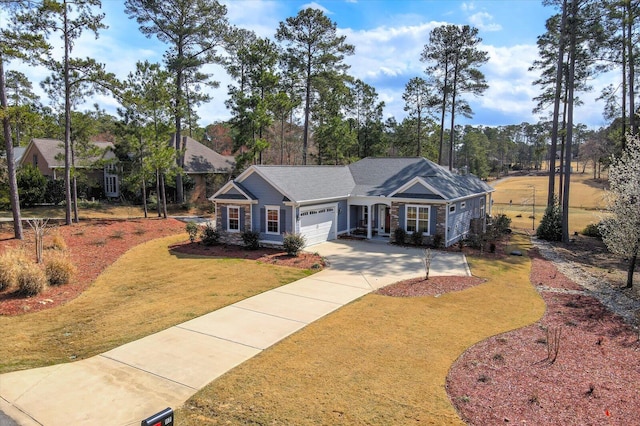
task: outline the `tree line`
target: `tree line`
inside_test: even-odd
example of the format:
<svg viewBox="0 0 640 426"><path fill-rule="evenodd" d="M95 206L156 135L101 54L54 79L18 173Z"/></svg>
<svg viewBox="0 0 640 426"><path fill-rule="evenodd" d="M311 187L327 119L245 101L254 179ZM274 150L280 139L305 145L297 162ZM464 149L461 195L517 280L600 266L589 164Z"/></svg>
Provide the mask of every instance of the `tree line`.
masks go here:
<svg viewBox="0 0 640 426"><path fill-rule="evenodd" d="M455 119L474 116L466 96L481 96L488 86L480 67L489 60L476 28L465 25L443 25L432 30L419 58L425 64L424 75L409 79L403 94L407 116L400 121L383 117L384 105L374 87L350 75L345 59L356 50L322 11L308 8L280 23L272 38L264 38L228 23L225 6L214 0L126 0L124 9L146 37L156 38L167 46L162 63L139 62L122 82L95 59L73 57L75 41L87 30L97 37L104 26L99 0L35 1L3 1L0 5L7 14L7 25L0 32L0 88L9 195L19 238L19 203L12 149L35 137L55 137L64 141L66 223L78 221L76 156L96 134L113 137L119 156L130 164L124 181L144 197L150 184L166 205L165 182L171 181L177 202L184 201L183 152L184 133L219 149L222 145L235 155L240 168L250 164L344 164L368 156L424 156L444 166L485 177L515 168L540 169L545 161L550 161L550 194L558 194L552 183L556 171L562 172L564 197L562 202L568 202L569 171L573 160L607 166L609 155L624 150L624 133L637 131L634 85L637 81L637 0L606 0L606 13L598 13L595 0L550 0L545 2L558 10L547 22L547 32L538 38L540 56L531 68L540 71L537 113L543 115L538 123L491 127L459 125ZM573 122L572 106L581 102L576 93L589 90L589 80L595 73L621 69L622 87L610 87L602 94L612 126L592 132ZM232 116L227 122L200 128L196 107L211 100L203 88L220 84L203 71L206 64L221 64L234 81L229 87L226 105ZM33 91L32 83L19 71L4 72L4 63L16 60L46 66L52 73L41 84L50 101L48 106L42 105ZM97 93L111 93L121 105L115 118L96 107L93 111L76 111L84 99ZM56 35L65 42L62 56L53 50L50 39Z"/></svg>

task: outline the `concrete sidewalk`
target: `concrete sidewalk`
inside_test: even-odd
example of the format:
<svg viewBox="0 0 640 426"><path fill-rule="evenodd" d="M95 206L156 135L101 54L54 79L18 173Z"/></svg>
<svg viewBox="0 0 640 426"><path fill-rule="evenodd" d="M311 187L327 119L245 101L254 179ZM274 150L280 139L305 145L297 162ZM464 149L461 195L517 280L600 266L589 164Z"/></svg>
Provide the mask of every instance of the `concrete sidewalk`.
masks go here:
<svg viewBox="0 0 640 426"><path fill-rule="evenodd" d="M312 322L372 291L396 281L423 274L422 251L368 241L327 242L311 247L311 251L318 252L328 260L330 267L314 275L255 296L88 359L70 363L0 375L0 409L21 425L83 425L88 424L139 425L141 420L167 407L178 408L197 391L226 372ZM466 260L462 254L435 252L430 275L469 275Z"/></svg>

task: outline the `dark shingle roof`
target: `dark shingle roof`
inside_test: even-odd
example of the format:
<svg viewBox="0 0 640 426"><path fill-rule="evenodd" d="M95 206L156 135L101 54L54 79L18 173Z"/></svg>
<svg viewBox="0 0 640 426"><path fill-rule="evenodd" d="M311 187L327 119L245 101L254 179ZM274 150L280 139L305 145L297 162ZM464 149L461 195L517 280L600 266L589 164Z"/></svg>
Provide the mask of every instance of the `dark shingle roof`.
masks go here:
<svg viewBox="0 0 640 426"><path fill-rule="evenodd" d="M188 136L184 136L182 141L186 141L184 164L184 169L187 174L216 173L228 173L234 170L235 164L235 160L233 156L224 156L207 147ZM171 146L174 146L175 134L171 139Z"/></svg>
<svg viewBox="0 0 640 426"><path fill-rule="evenodd" d="M327 199L348 196L355 185L352 175L346 166L254 166L263 176L293 200L300 202Z"/></svg>
<svg viewBox="0 0 640 426"><path fill-rule="evenodd" d="M65 167L64 166L64 141L53 139L36 139L38 138L30 140L40 153L50 169ZM114 145L110 142L90 142L100 149L102 153L100 156L94 158L90 158L85 161L88 163L93 163L101 159L110 159L115 157L112 151ZM87 167L86 165L80 164L76 164L76 167Z"/></svg>
<svg viewBox="0 0 640 426"><path fill-rule="evenodd" d="M297 202L301 202L351 196L393 196L397 198L414 198L450 200L493 191L493 188L473 175L462 176L454 174L447 169L424 158L415 157L407 158L373 158L369 157L347 166L253 166L258 172L287 196ZM403 186L417 178L419 178L435 190L436 194L393 193Z"/></svg>

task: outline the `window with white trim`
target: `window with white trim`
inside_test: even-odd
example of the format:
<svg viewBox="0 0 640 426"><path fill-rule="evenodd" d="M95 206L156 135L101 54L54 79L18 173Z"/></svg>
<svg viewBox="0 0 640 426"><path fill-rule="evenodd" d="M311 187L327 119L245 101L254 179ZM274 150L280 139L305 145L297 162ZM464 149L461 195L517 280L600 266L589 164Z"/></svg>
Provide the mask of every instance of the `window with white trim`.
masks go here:
<svg viewBox="0 0 640 426"><path fill-rule="evenodd" d="M265 228L267 234L280 234L279 228L280 222L280 210L278 206L266 206L266 212L265 216L266 224Z"/></svg>
<svg viewBox="0 0 640 426"><path fill-rule="evenodd" d="M466 202L462 201L464 202L461 202L460 206L461 210L464 210L466 207Z"/></svg>
<svg viewBox="0 0 640 426"><path fill-rule="evenodd" d="M425 235L429 235L429 226L430 206L408 205L406 206L405 225L406 232L420 232Z"/></svg>
<svg viewBox="0 0 640 426"><path fill-rule="evenodd" d="M240 207L236 206L227 206L227 231L232 232L240 232Z"/></svg>
<svg viewBox="0 0 640 426"><path fill-rule="evenodd" d="M455 213L456 211L456 205L454 204L449 206L449 213Z"/></svg>

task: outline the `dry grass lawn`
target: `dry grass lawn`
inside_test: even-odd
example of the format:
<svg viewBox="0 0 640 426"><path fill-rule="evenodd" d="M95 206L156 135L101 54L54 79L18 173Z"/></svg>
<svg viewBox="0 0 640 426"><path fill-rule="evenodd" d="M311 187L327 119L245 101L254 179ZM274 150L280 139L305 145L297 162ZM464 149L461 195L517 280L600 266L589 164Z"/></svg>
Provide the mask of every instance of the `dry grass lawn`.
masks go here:
<svg viewBox="0 0 640 426"><path fill-rule="evenodd" d="M520 229L528 229L537 228L543 216L546 204L548 189L548 178L544 176L518 176L499 180L491 184L497 189L493 194L493 213L503 213L512 218L512 227ZM590 173L583 174L572 174L571 181L569 218L570 232L580 232L589 224L598 222L603 214L601 210L605 208L603 182L593 180ZM533 204L534 186L535 188L535 220L532 220Z"/></svg>
<svg viewBox="0 0 640 426"><path fill-rule="evenodd" d="M144 218L144 211L142 206L134 205L129 206L125 205L121 205L98 203L89 203L79 208L79 215L80 219L123 219ZM65 210L64 206L44 206L42 207L25 208L21 209L21 214L23 218L37 217L48 218L65 218ZM202 215L206 216L210 214L211 204L206 203L201 205L195 205L187 210L178 205L168 205L168 213L171 215ZM0 211L0 218L12 218L12 214L11 209ZM157 217L157 211L149 209L148 212L149 217Z"/></svg>
<svg viewBox="0 0 640 426"><path fill-rule="evenodd" d="M82 295L63 306L32 314L0 318L0 373L60 363L89 357L267 290L298 279L311 273L300 269L279 267L238 259L216 259L184 255L172 255L167 246L186 239L186 235L178 235L148 242L130 250L107 269Z"/></svg>
<svg viewBox="0 0 640 426"><path fill-rule="evenodd" d="M236 424L292 424L299 425L342 424L347 425L462 424L446 393L445 380L451 365L468 347L490 336L530 324L538 320L544 313L545 305L529 281L530 260L526 257L511 257L502 259L470 258L471 273L488 280L482 285L462 291L435 297L398 298L371 294L359 299L309 326L224 375L191 398L177 413L176 422L181 425ZM528 237L514 234L512 242L524 252L529 248Z"/></svg>

